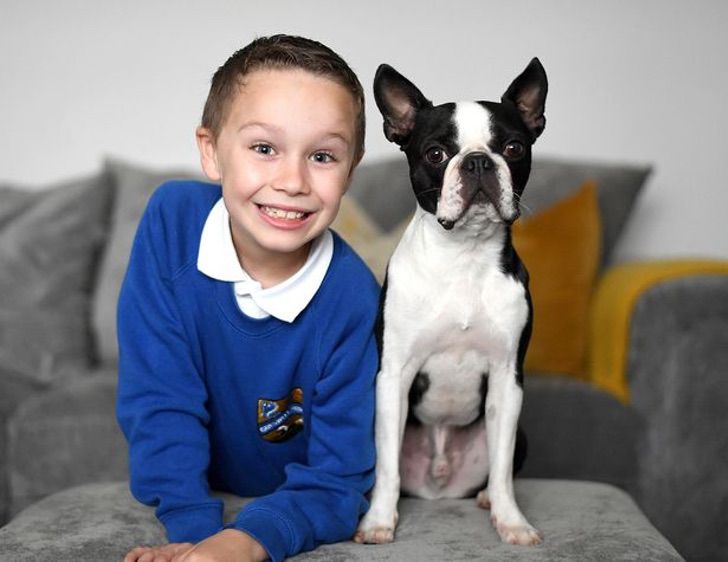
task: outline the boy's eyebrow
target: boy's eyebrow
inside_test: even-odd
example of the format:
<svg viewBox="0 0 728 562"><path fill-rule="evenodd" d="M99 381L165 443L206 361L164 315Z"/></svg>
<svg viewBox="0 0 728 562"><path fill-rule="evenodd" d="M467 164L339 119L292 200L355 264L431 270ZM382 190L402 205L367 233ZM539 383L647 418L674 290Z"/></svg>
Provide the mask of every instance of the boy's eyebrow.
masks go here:
<svg viewBox="0 0 728 562"><path fill-rule="evenodd" d="M239 127L238 132L239 132L247 128L256 127L265 128L263 129L268 129L274 132L282 132L283 129L280 127L266 123L257 121L253 121L244 123Z"/></svg>
<svg viewBox="0 0 728 562"><path fill-rule="evenodd" d="M284 128L271 124L258 121L250 121L252 122L243 123L239 128L237 132L239 133L248 128L259 127L270 131L274 133L280 133L284 132ZM331 138L334 139L338 139L348 145L352 142L343 134L334 131L326 134L323 138L327 140Z"/></svg>

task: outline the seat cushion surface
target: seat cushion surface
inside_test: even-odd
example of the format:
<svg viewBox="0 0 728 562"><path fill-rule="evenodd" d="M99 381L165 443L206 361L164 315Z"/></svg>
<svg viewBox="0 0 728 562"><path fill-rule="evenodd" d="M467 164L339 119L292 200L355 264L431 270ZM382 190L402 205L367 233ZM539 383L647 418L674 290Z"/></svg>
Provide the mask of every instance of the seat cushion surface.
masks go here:
<svg viewBox="0 0 728 562"><path fill-rule="evenodd" d="M518 547L501 543L488 521L488 512L479 509L473 499L431 501L408 498L400 500L400 523L394 543L386 545L360 545L350 542L322 546L314 551L296 556L294 560L347 561L447 561L488 559L501 560L676 560L682 559L665 538L658 533L627 494L610 485L571 481L524 479L515 481L517 499L527 518L544 533L544 541L539 547ZM164 543L164 531L154 518L153 510L137 503L130 495L126 482L81 485L50 496L26 509L0 531L0 560L27 561L119 561L133 545ZM226 507L226 518L231 519L246 499L222 494Z"/></svg>

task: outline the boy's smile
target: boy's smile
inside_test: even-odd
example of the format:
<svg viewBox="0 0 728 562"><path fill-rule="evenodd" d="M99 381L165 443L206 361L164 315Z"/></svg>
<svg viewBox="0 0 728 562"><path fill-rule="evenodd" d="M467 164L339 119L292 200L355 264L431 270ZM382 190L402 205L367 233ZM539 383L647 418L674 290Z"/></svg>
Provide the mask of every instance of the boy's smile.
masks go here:
<svg viewBox="0 0 728 562"><path fill-rule="evenodd" d="M222 183L223 197L231 219L231 232L238 256L245 270L265 286L276 284L293 274L306 260L311 241L324 232L334 219L354 165L356 104L351 94L342 86L330 79L299 69L255 70L245 76L216 140L208 129L200 128L197 133L203 168L209 179Z"/></svg>

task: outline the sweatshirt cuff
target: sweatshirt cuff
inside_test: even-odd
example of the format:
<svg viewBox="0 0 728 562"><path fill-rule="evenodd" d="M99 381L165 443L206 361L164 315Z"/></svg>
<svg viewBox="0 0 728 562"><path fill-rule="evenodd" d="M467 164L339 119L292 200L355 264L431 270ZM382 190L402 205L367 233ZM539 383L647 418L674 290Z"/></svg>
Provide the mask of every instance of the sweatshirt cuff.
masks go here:
<svg viewBox="0 0 728 562"><path fill-rule="evenodd" d="M172 543L179 542L186 542L197 543L223 530L222 517L222 505L207 505L170 511L159 518L166 530L168 541Z"/></svg>
<svg viewBox="0 0 728 562"><path fill-rule="evenodd" d="M247 533L262 545L266 550L272 562L282 561L293 550L291 546L293 534L288 524L275 513L265 509L248 509L240 513L232 526L236 529Z"/></svg>

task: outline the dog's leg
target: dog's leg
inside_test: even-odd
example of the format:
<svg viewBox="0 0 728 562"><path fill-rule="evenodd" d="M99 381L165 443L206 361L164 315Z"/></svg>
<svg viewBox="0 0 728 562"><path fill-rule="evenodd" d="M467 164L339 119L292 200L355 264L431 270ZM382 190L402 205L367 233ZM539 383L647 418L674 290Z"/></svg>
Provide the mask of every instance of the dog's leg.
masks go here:
<svg viewBox="0 0 728 562"><path fill-rule="evenodd" d="M391 368L381 369L377 377L375 434L377 457L375 485L373 489L370 508L361 521L353 540L360 543L386 543L394 541L394 530L398 520L397 507L400 491L400 482L399 463L401 446L408 409L408 392L414 378L415 372L409 373L400 368Z"/></svg>
<svg viewBox="0 0 728 562"><path fill-rule="evenodd" d="M513 463L518 419L522 405L523 391L516 378L516 369L512 365L491 369L485 408L488 450L491 461L488 485L478 496L478 503L485 507L490 503L491 521L502 541L512 544L525 545L535 545L541 543L541 533L528 523L516 504L513 486Z"/></svg>

